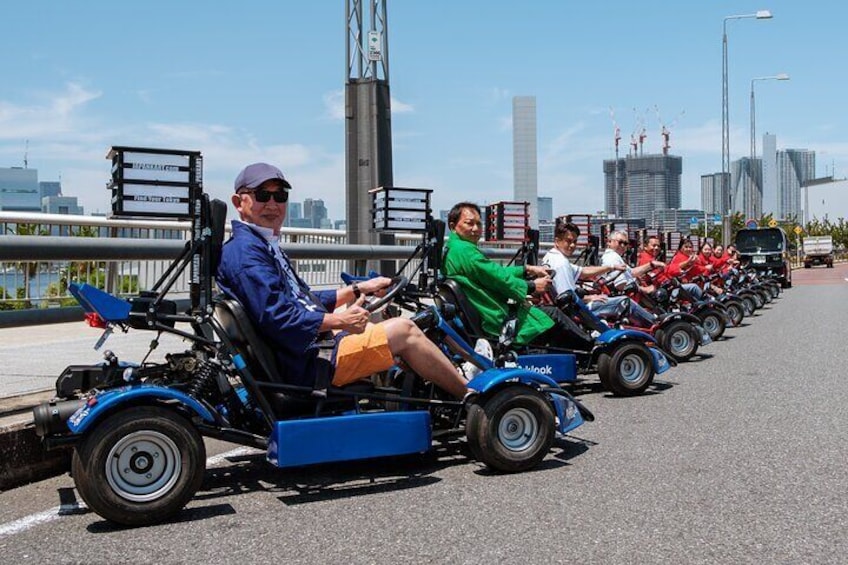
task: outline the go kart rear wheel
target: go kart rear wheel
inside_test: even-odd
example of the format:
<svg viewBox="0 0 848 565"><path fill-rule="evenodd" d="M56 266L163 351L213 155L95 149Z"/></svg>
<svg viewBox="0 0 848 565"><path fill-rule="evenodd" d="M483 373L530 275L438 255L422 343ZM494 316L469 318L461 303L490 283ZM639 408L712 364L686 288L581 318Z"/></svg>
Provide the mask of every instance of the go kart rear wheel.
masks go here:
<svg viewBox="0 0 848 565"><path fill-rule="evenodd" d="M598 371L601 381L609 391L618 396L632 396L640 394L652 383L655 374L651 354L643 344L632 343L625 343L614 349L612 353L602 352L598 359Z"/></svg>
<svg viewBox="0 0 848 565"><path fill-rule="evenodd" d="M72 474L81 497L92 510L107 520L126 526L139 526L159 523L179 511L191 498L201 485L205 469L205 447L200 435L191 423L170 409L148 406L140 406L124 410L98 423L94 429L84 437L75 450L72 461Z"/></svg>
<svg viewBox="0 0 848 565"><path fill-rule="evenodd" d="M719 339L724 334L726 327L726 323L724 318L720 313L713 311L705 311L698 316L701 320L701 324L712 340L715 341Z"/></svg>
<svg viewBox="0 0 848 565"><path fill-rule="evenodd" d="M475 403L469 406L469 412L466 424L466 435L472 454L487 466L497 471L510 473L526 471L538 465L550 450L554 437L554 413L548 401L539 392L524 386L511 386L497 392L481 404Z"/></svg>
<svg viewBox="0 0 848 565"><path fill-rule="evenodd" d="M699 340L696 329L689 323L685 321L679 320L673 322L666 327L657 331L657 337L663 348L666 351L678 362L683 362L688 360L696 354L699 346Z"/></svg>

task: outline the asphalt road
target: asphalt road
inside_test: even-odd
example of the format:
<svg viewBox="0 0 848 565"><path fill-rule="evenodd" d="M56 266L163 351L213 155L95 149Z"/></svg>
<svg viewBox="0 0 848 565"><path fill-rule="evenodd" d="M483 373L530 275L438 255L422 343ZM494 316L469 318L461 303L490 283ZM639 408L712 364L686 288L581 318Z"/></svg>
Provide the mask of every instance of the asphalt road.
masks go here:
<svg viewBox="0 0 848 565"><path fill-rule="evenodd" d="M343 563L843 563L848 550L848 474L846 470L848 403L845 358L848 266L796 271L795 286L724 339L703 349L704 356L667 373L645 397L622 399L607 396L591 381L576 391L598 418L560 442L538 470L516 475L494 475L469 459L461 443L427 456L281 471L270 467L256 451L212 459L202 490L173 523L132 530L116 529L73 502L73 480L65 476L0 493L0 552L4 563ZM212 453L226 452L235 446L213 444Z"/></svg>

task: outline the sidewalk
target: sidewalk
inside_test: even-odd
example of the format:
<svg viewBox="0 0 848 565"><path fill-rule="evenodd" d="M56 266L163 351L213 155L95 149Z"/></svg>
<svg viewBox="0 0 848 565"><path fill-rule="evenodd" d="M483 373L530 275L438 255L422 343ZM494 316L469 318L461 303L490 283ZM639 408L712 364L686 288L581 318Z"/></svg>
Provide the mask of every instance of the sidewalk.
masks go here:
<svg viewBox="0 0 848 565"><path fill-rule="evenodd" d="M66 366L74 364L92 364L101 361L106 350L111 350L122 360L140 362L145 355L153 338L157 337L155 332L132 330L126 335L119 330L112 334L97 352L93 348L104 330L90 327L83 322L66 323L12 328L0 328L0 403L9 398L54 389L56 379ZM187 346L181 338L165 333L160 339L159 347L150 355L150 360L163 360L166 353L178 351Z"/></svg>
<svg viewBox="0 0 848 565"><path fill-rule="evenodd" d="M70 468L68 451L45 452L32 424L32 408L55 396L55 380L68 365L97 363L102 360L104 351L111 350L122 360L140 362L148 351L150 343L156 336L155 332L133 330L126 334L116 331L97 352L93 348L104 330L90 327L83 322L68 323L0 329L0 451L5 455L0 462L0 491L28 482L62 473ZM148 360L161 361L167 353L183 350L189 346L179 337L163 333L158 347L151 353Z"/></svg>

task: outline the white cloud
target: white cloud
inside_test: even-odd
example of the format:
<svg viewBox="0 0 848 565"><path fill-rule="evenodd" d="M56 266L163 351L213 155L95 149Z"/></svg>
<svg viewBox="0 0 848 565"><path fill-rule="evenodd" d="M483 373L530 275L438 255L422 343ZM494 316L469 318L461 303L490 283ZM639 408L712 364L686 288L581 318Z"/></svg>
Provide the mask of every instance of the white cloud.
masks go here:
<svg viewBox="0 0 848 565"><path fill-rule="evenodd" d="M63 138L70 133L75 133L82 120L82 113L87 103L101 96L101 92L86 89L77 83L68 83L63 91L57 93L37 94L36 98L41 102L31 105L20 105L5 101L0 101L0 140L42 139L51 140ZM83 131L87 128L78 128Z"/></svg>

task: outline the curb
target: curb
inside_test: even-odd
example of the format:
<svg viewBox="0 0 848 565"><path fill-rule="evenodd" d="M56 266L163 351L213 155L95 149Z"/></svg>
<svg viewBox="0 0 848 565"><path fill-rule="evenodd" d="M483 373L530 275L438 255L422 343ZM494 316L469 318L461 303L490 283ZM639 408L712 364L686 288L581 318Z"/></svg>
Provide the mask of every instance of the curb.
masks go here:
<svg viewBox="0 0 848 565"><path fill-rule="evenodd" d="M0 490L6 490L32 482L59 475L70 470L71 450L46 451L40 439L36 434L34 424L30 422L13 424L0 428L0 450L4 455L0 467Z"/></svg>
<svg viewBox="0 0 848 565"><path fill-rule="evenodd" d="M45 449L40 438L36 435L32 417L31 409L40 403L53 397L56 392L51 390L0 399L0 451L3 455L0 465L0 492L32 482L56 476L70 470L71 450L66 449L49 451Z"/></svg>

